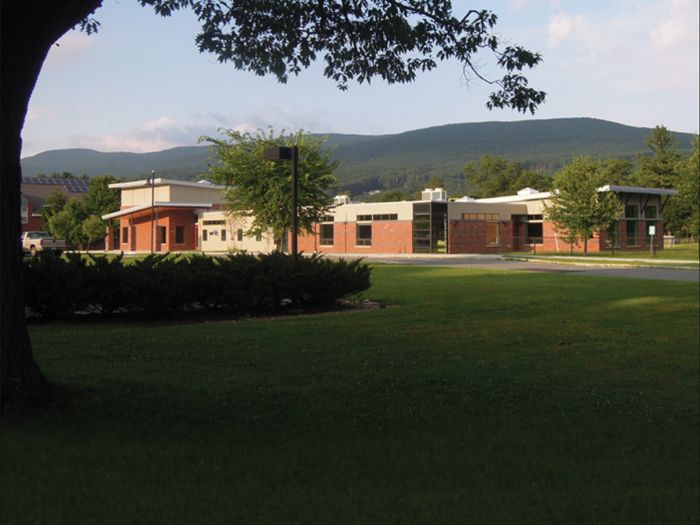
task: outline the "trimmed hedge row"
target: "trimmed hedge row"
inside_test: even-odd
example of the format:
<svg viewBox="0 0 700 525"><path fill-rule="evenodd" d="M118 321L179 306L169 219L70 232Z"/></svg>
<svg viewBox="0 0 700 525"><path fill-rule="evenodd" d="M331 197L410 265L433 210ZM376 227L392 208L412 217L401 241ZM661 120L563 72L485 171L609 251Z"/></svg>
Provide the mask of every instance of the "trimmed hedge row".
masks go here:
<svg viewBox="0 0 700 525"><path fill-rule="evenodd" d="M332 261L319 256L299 257L295 266L292 256L279 253L265 255L235 254L214 258L202 255L182 257L163 254L154 254L125 265L121 257L89 256L89 260L77 254L67 254L62 257L43 252L37 256L25 260L24 273L25 304L34 315L50 318L60 314L83 312L94 312L108 315L118 313L142 313L149 316L163 316L171 313L196 310L226 310L240 315L276 311L286 308L316 308L333 306L340 299L368 289L370 285L370 268L360 261Z"/></svg>

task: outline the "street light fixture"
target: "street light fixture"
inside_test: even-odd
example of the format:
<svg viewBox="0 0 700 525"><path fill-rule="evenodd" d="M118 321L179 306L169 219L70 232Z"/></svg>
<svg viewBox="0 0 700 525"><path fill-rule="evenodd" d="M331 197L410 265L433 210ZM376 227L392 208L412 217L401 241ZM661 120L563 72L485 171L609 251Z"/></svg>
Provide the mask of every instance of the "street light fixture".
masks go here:
<svg viewBox="0 0 700 525"><path fill-rule="evenodd" d="M298 159L299 155L297 146L290 147L277 146L266 149L264 153L264 159L269 161L292 160L291 197L292 203L291 230L292 228L291 248L291 252L294 262L297 258L298 248L297 240L298 234L298 214L297 191L298 169Z"/></svg>

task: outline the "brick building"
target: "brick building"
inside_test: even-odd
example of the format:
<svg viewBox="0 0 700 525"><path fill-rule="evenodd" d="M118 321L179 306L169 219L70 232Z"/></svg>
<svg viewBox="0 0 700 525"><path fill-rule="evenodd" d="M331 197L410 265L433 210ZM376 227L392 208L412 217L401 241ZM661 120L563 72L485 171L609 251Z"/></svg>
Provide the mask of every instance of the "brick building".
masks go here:
<svg viewBox="0 0 700 525"><path fill-rule="evenodd" d="M379 203L352 203L347 200L339 203L323 223L317 225L313 234L300 236L299 249L308 252L369 254L374 253L495 253L525 251L569 252L583 250L583 246L578 244L571 246L545 217L544 206L551 193L525 188L516 195L482 199L463 198L449 201L443 189L428 189L422 193L422 200ZM663 249L663 223L661 213L669 196L676 194L675 190L608 185L600 188L599 192L615 192L625 205L623 215L608 230L596 233L588 243L588 250L594 252L606 249L645 249L651 245L650 231L654 231L654 241L658 249Z"/></svg>
<svg viewBox="0 0 700 525"><path fill-rule="evenodd" d="M325 220L315 226L311 234L299 235L298 244L299 251L342 254L491 253L526 251L566 252L583 250L583 245L571 246L545 217L544 206L551 193L525 188L516 195L482 199L463 198L448 201L445 190L438 188L424 190L421 200L373 203L352 202L346 197L336 197L336 204ZM239 250L258 253L268 253L276 248L270 234L257 236L247 235L251 219L233 217L225 211L223 187L211 184L155 179L113 184L109 187L121 189L121 209L102 218L120 220L119 231L108 236L106 249L130 252L198 250L209 252ZM608 230L596 233L588 243L588 249L593 252L608 249L645 249L651 245L650 226L655 228L654 241L658 249L663 249L663 225L661 213L669 196L676 194L675 190L619 186L603 186L599 192L615 192L624 204L624 213Z"/></svg>
<svg viewBox="0 0 700 525"><path fill-rule="evenodd" d="M39 176L35 177L23 177L21 185L21 217L22 231L40 231L46 229L41 217L41 211L45 207L46 201L52 194L57 192L63 194L67 199L76 198L81 199L88 190L89 181L84 179L68 178L51 178Z"/></svg>

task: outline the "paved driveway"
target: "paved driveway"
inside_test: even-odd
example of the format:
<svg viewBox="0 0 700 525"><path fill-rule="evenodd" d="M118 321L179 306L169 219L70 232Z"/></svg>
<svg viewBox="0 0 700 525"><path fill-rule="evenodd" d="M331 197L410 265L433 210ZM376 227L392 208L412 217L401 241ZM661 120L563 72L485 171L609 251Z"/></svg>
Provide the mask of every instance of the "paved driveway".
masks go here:
<svg viewBox="0 0 700 525"><path fill-rule="evenodd" d="M628 267L624 268L616 267L596 267L566 264L561 264L506 260L499 257L480 256L443 256L395 257L388 256L373 256L365 258L365 260L393 264L429 266L462 267L518 271L563 273L569 274L646 279L673 280L699 282L700 270L692 270L660 268Z"/></svg>

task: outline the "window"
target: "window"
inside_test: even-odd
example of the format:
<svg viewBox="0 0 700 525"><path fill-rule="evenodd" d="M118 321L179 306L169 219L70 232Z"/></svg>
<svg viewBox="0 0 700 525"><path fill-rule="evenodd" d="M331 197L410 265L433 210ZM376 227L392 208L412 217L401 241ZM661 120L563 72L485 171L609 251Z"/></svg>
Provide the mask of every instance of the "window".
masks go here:
<svg viewBox="0 0 700 525"><path fill-rule="evenodd" d="M208 239L208 231L206 230L202 230L202 239L203 241L207 241Z"/></svg>
<svg viewBox="0 0 700 525"><path fill-rule="evenodd" d="M175 244L184 244L184 236L185 238L184 226L176 226L175 229Z"/></svg>
<svg viewBox="0 0 700 525"><path fill-rule="evenodd" d="M159 243L163 244L166 243L166 227L164 226L158 226L157 238Z"/></svg>
<svg viewBox="0 0 700 525"><path fill-rule="evenodd" d="M221 239L222 241L226 241L227 239L227 231L226 229L222 229L221 232Z"/></svg>
<svg viewBox="0 0 700 525"><path fill-rule="evenodd" d="M644 211L644 217L648 219L655 219L658 217L657 212L657 207L655 206L647 206Z"/></svg>
<svg viewBox="0 0 700 525"><path fill-rule="evenodd" d="M255 237L255 239L257 242L261 242L262 240L262 235L261 233L257 233Z"/></svg>
<svg viewBox="0 0 700 525"><path fill-rule="evenodd" d="M496 213L462 213L462 220L485 220L496 221L500 220L500 214Z"/></svg>
<svg viewBox="0 0 700 525"><path fill-rule="evenodd" d="M372 246L372 226L370 225L357 224L356 229L356 246Z"/></svg>
<svg viewBox="0 0 700 525"><path fill-rule="evenodd" d="M626 223L626 242L627 246L638 246L639 242L638 221L632 220L627 220Z"/></svg>
<svg viewBox="0 0 700 525"><path fill-rule="evenodd" d="M394 221L398 219L398 215L396 214L375 214L372 216L372 220L377 221Z"/></svg>
<svg viewBox="0 0 700 525"><path fill-rule="evenodd" d="M203 223L203 225L224 225L226 221L222 220L204 220Z"/></svg>
<svg viewBox="0 0 700 525"><path fill-rule="evenodd" d="M499 222L486 222L485 224L486 242L488 246L499 246Z"/></svg>
<svg viewBox="0 0 700 525"><path fill-rule="evenodd" d="M129 239L129 228L127 227L123 227L122 230L122 243L128 243Z"/></svg>
<svg viewBox="0 0 700 525"><path fill-rule="evenodd" d="M368 215L368 214L366 215L358 215L357 218L357 222L366 221L371 221L372 219L372 215Z"/></svg>
<svg viewBox="0 0 700 525"><path fill-rule="evenodd" d="M332 246L334 243L334 224L322 224L320 227L320 245L325 246Z"/></svg>
<svg viewBox="0 0 700 525"><path fill-rule="evenodd" d="M526 225L526 244L543 244L543 224L536 222L528 222Z"/></svg>
<svg viewBox="0 0 700 525"><path fill-rule="evenodd" d="M243 231L242 229L238 229L237 232L237 240L239 241L243 241Z"/></svg>
<svg viewBox="0 0 700 525"><path fill-rule="evenodd" d="M628 218L633 218L635 219L639 217L639 209L638 205L626 205L625 208L625 217Z"/></svg>

